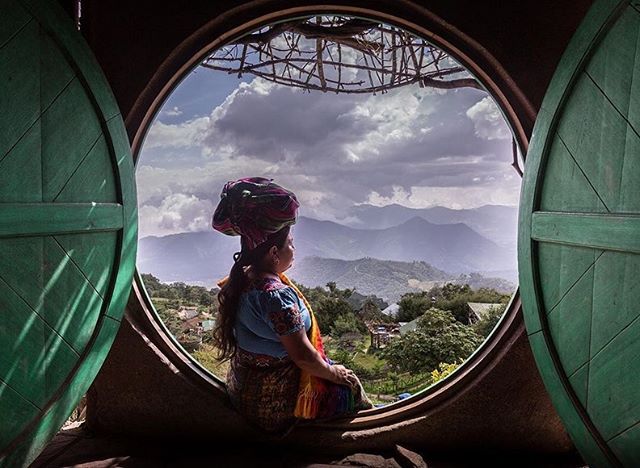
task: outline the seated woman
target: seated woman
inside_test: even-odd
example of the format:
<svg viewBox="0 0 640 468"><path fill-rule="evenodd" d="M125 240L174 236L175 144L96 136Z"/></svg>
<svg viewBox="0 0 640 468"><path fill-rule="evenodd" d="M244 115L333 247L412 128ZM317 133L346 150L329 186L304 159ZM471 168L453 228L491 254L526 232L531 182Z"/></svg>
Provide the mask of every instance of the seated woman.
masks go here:
<svg viewBox="0 0 640 468"><path fill-rule="evenodd" d="M295 251L289 227L296 222L298 202L293 193L264 178L247 178L227 183L222 191L221 200L213 216L213 228L227 235L241 235L241 251L234 255L235 262L228 277L220 283L219 310L213 337L223 359L232 359L226 381L232 404L250 421L268 432L281 432L291 428L297 419L316 419L336 416L372 407L353 371L332 362L324 354L321 336L310 305L298 289L283 273L292 266Z"/></svg>

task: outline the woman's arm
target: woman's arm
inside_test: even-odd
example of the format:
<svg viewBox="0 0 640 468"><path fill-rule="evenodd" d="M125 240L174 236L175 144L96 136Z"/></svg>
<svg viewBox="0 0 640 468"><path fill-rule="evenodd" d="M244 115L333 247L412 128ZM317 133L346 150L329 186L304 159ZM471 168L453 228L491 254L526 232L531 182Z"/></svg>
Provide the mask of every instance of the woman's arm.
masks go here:
<svg viewBox="0 0 640 468"><path fill-rule="evenodd" d="M309 341L304 328L296 332L286 335L280 335L279 338L293 362L299 367L310 374L330 381L342 385L353 386L357 380L354 373L350 370L341 365L331 365L327 363Z"/></svg>

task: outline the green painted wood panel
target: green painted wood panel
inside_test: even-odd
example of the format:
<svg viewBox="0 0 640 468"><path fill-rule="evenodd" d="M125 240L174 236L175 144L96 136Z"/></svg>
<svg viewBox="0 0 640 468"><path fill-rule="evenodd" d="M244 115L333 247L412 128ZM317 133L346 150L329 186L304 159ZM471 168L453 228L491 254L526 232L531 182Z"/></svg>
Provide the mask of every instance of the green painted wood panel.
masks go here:
<svg viewBox="0 0 640 468"><path fill-rule="evenodd" d="M53 328L14 291L4 281L0 280L0 306L3 311L11 311L0 328L0 348L3 356L16 356L13 360L7 359L0 361L0 370L4 383L15 389L21 389L20 396L39 409L45 405L50 394L62 384L64 379L77 362L79 356L59 333Z"/></svg>
<svg viewBox="0 0 640 468"><path fill-rule="evenodd" d="M550 212L539 211L532 214L532 238L537 241L555 243L626 252L640 253L640 216L586 213Z"/></svg>
<svg viewBox="0 0 640 468"><path fill-rule="evenodd" d="M57 401L43 416L36 429L31 432L31 438L22 440L0 461L0 465L9 467L25 465L25 460L31 460L35 459L49 440L53 437L60 427L60 421L64 421L77 405L80 398L75 395L83 395L99 370L104 360L102 350L110 348L117 333L120 325L119 321L106 316L102 320L100 330L93 344L86 355L83 365L78 368L77 372Z"/></svg>
<svg viewBox="0 0 640 468"><path fill-rule="evenodd" d="M640 436L640 423L634 426L611 440L610 444L614 452L619 458L623 465L631 467L640 466L640 446L636 442Z"/></svg>
<svg viewBox="0 0 640 468"><path fill-rule="evenodd" d="M640 411L640 400L638 396L638 379L640 375L640 339L640 320L635 320L592 358L589 379L589 413L605 440L609 440L638 423L638 415Z"/></svg>
<svg viewBox="0 0 640 468"><path fill-rule="evenodd" d="M568 292L594 264L600 252L592 249L548 243L539 243L537 247L537 255L539 259L538 268L542 286L541 291L543 306L546 311L552 310Z"/></svg>
<svg viewBox="0 0 640 468"><path fill-rule="evenodd" d="M571 375L588 362L590 358L591 314L592 308L593 268L590 268L568 292L556 306L547 312L547 321L552 339L557 348L558 356L561 364L567 375Z"/></svg>
<svg viewBox="0 0 640 468"><path fill-rule="evenodd" d="M578 368L573 374L569 376L569 381L577 397L582 405L586 408L588 399L588 389L589 367L589 362L587 361L584 365Z"/></svg>
<svg viewBox="0 0 640 468"><path fill-rule="evenodd" d="M133 165L124 125L113 96L95 60L65 13L55 3L44 0L0 1L0 190L0 334L0 355L13 357L0 362L0 466L28 466L67 418L96 375L116 335L131 287L137 239L137 217Z"/></svg>
<svg viewBox="0 0 640 468"><path fill-rule="evenodd" d="M31 21L30 15L20 6L19 2L12 0L0 0L0 11L3 11L4 20L0 25L0 48L4 46L8 41L26 25Z"/></svg>
<svg viewBox="0 0 640 468"><path fill-rule="evenodd" d="M78 80L73 80L55 100L51 106L42 114L43 201L53 201L76 170L97 142L102 133L101 125L94 110L87 106L89 99L82 83ZM66 119L65 125L59 125L60 119Z"/></svg>
<svg viewBox="0 0 640 468"><path fill-rule="evenodd" d="M0 95L0 107L4 112L0 113L0 157L4 157L6 154L35 122L39 117L40 113L39 98L40 88L39 37L39 30L36 22L30 22L6 43L0 50L0 81L3 87L3 91ZM36 53L26 53L31 50ZM3 23L6 18L2 16Z"/></svg>
<svg viewBox="0 0 640 468"><path fill-rule="evenodd" d="M55 197L53 201L58 202L81 202L85 200L91 200L98 203L106 203L117 199L117 190L114 179L109 176L112 169L108 155L110 151L104 136L101 136L85 158L58 193Z"/></svg>
<svg viewBox="0 0 640 468"><path fill-rule="evenodd" d="M106 122L120 114L119 108L111 90L104 76L91 51L80 34L76 30L72 20L59 8L50 7L42 0L21 0L22 7L40 24L41 28L54 39L58 48L62 51L68 62L72 64L77 78L84 82L85 89L90 90L92 100L95 104L94 111L98 113L101 121ZM112 143L116 144L117 139L113 139Z"/></svg>
<svg viewBox="0 0 640 468"><path fill-rule="evenodd" d="M560 415L567 430L576 446L580 448L581 453L591 466L597 467L608 466L610 463L605 453L598 444L593 442L593 436L583 422L579 407L572 398L573 396L566 386L567 382L557 378L556 368L558 363L554 362L553 344L546 339L542 330L532 334L528 337L540 374L547 389L552 398L553 404Z"/></svg>
<svg viewBox="0 0 640 468"><path fill-rule="evenodd" d="M59 333L70 347L80 354L87 344L100 317L103 304L103 300L87 279L73 262L69 256L53 238L46 236L44 244L45 257L44 262L44 286L41 292L39 307L43 318L51 327Z"/></svg>
<svg viewBox="0 0 640 468"><path fill-rule="evenodd" d="M0 238L0 256L4 261L0 262L0 278L22 298L31 308L38 310L40 300L45 283L44 278L44 239L40 237L31 237L27 238Z"/></svg>
<svg viewBox="0 0 640 468"><path fill-rule="evenodd" d="M18 433L24 429L30 420L37 417L39 410L6 384L0 381L0 414L9 415L13 417L3 419L3 429L0 433L0 444L4 446L8 445L11 441L12 434Z"/></svg>
<svg viewBox="0 0 640 468"><path fill-rule="evenodd" d="M624 11L603 40L601 46L595 51L586 69L588 75L607 97L615 109L622 114L625 120L629 122L636 132L640 132L640 91L637 80L640 73L640 13L637 9L629 8Z"/></svg>
<svg viewBox="0 0 640 468"><path fill-rule="evenodd" d="M123 229L123 212L122 205L115 203L40 203L36 204L28 203L2 204L3 216L0 220L0 237L28 236L89 231L110 231Z"/></svg>
<svg viewBox="0 0 640 468"><path fill-rule="evenodd" d="M54 100L59 97L75 78L75 74L69 66L61 50L55 43L53 38L46 31L40 28L40 68L41 72L40 91L40 103L41 109L45 110L49 109Z"/></svg>
<svg viewBox="0 0 640 468"><path fill-rule="evenodd" d="M619 195L618 188L624 159L625 147L626 123L604 95L586 74L582 74L573 89L571 96L566 104L563 117L559 122L557 131L559 136L600 199L610 212L617 204Z"/></svg>
<svg viewBox="0 0 640 468"><path fill-rule="evenodd" d="M637 189L638 185L638 174L640 174L640 160L637 156L640 152L640 142L637 134L628 127L626 144L628 157L626 158L620 186L621 196L619 202L618 211L623 213L632 212L632 213L640 211L640 190Z"/></svg>
<svg viewBox="0 0 640 468"><path fill-rule="evenodd" d="M574 158L569 152L563 140L559 138L554 138L549 151L545 173L546 177L541 181L542 187L539 195L540 199L539 206L541 210L552 211L597 212L607 212L607 208L593 188L590 182ZM557 191L559 185L570 187L571 190Z"/></svg>
<svg viewBox="0 0 640 468"><path fill-rule="evenodd" d="M58 235L54 236L55 240L60 244L66 253L85 276L101 297L104 299L108 291L109 282L112 276L115 267L114 262L117 249L117 232L103 232L88 236L81 234L72 234Z"/></svg>
<svg viewBox="0 0 640 468"><path fill-rule="evenodd" d="M13 387L22 389L21 397L39 407L46 403L45 382L39 378L42 371L39 363L43 362L45 357L44 336L44 322L26 302L0 278L0 309L4 312L11 311L3 321L0 331L0 352L2 356L15 356L15 359L0 359L0 373L3 377L4 383Z"/></svg>
<svg viewBox="0 0 640 468"><path fill-rule="evenodd" d="M591 466L636 466L640 444L640 403L637 397L640 384L640 285L640 137L637 126L640 109L640 11L628 1L598 0L594 4L565 52L543 102L527 157L520 209L519 250L520 286L526 325L537 364L553 402L577 447Z"/></svg>
<svg viewBox="0 0 640 468"><path fill-rule="evenodd" d="M597 333L592 334L591 347L591 354L595 355L624 329L640 316L640 285L638 281L640 277L640 255L615 252L605 252L595 266L593 300L593 326Z"/></svg>
<svg viewBox="0 0 640 468"><path fill-rule="evenodd" d="M5 203L16 202L40 202L42 198L42 191L41 174L42 168L40 156L41 150L41 130L39 119L4 156L0 155L0 197Z"/></svg>

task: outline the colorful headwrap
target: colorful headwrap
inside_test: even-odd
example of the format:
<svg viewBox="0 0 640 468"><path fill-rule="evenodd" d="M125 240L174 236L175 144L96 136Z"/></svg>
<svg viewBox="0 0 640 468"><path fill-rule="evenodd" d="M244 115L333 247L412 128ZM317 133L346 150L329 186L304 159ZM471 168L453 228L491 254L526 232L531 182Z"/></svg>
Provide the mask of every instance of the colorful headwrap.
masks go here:
<svg viewBox="0 0 640 468"><path fill-rule="evenodd" d="M299 204L295 195L290 191L276 184L270 179L259 177L251 177L228 182L224 187L221 194L221 199L213 215L212 227L216 230L228 235L241 235L248 248L253 249L266 240L268 236L296 222L297 211Z"/></svg>

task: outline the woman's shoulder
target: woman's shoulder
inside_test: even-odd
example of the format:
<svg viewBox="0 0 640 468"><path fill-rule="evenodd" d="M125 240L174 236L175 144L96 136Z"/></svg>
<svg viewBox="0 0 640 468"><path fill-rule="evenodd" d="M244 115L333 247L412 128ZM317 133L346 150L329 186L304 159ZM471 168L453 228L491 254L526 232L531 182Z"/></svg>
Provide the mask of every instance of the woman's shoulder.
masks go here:
<svg viewBox="0 0 640 468"><path fill-rule="evenodd" d="M278 279L270 277L260 278L250 280L249 287L250 289L258 292L269 293L278 293L285 292L292 289L291 287L283 283Z"/></svg>
<svg viewBox="0 0 640 468"><path fill-rule="evenodd" d="M249 294L258 295L261 299L270 300L277 300L292 301L297 298L297 294L293 288L283 283L279 280L274 278L261 278L259 279L251 280L248 286L248 290Z"/></svg>

